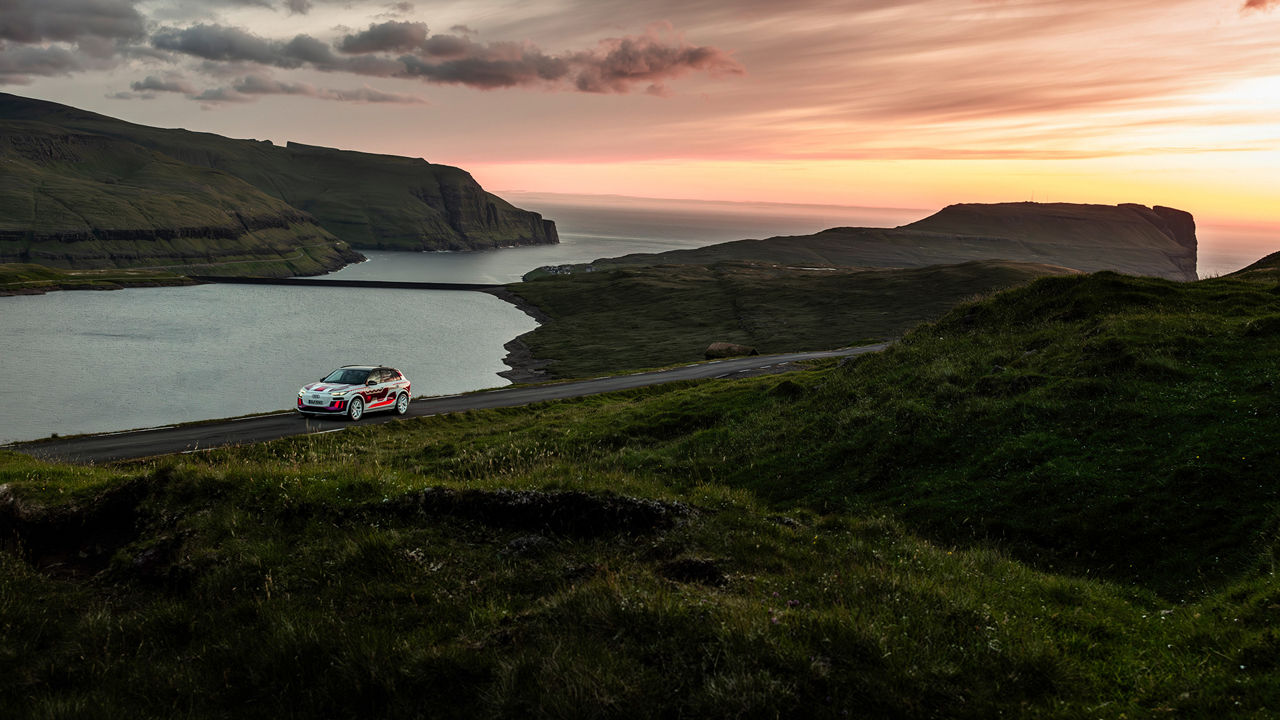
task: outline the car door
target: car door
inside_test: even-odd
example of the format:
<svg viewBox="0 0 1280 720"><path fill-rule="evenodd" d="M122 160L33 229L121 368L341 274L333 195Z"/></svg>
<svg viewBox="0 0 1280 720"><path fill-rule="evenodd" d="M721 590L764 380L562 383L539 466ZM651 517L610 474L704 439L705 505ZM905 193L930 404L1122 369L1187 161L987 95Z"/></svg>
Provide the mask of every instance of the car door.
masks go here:
<svg viewBox="0 0 1280 720"><path fill-rule="evenodd" d="M387 374L385 370L379 369L375 369L370 375L370 379L376 381L375 385L370 388L368 407L379 407L384 406L393 401L394 397L390 395L391 388L391 384L387 382Z"/></svg>

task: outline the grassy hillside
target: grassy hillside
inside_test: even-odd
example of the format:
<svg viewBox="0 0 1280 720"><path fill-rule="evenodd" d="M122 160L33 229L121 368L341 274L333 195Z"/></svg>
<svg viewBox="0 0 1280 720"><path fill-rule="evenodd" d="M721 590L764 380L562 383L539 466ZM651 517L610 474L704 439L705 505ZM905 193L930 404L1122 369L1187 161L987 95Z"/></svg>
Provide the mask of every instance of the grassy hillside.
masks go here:
<svg viewBox="0 0 1280 720"><path fill-rule="evenodd" d="M312 218L224 172L192 166L126 141L29 122L7 122L0 136L0 163L6 169L0 182L0 262L33 263L62 268L164 267L178 270L216 266L229 273L315 274L332 270L359 258L346 244L315 224Z"/></svg>
<svg viewBox="0 0 1280 720"><path fill-rule="evenodd" d="M190 278L171 272L148 270L97 270L75 271L60 270L36 264L9 263L0 265L0 295L40 294L50 290L88 289L93 290L116 289L124 287L143 287L185 285L194 284Z"/></svg>
<svg viewBox="0 0 1280 720"><path fill-rule="evenodd" d="M371 154L292 144L282 148L265 141L231 139L212 134L142 126L65 106L0 93L0 131L14 123L37 122L71 133L96 135L144 148L195 169L196 176L213 171L239 179L279 201L313 216L319 226L356 247L413 250L461 250L557 242L554 224L535 213L521 210L484 191L465 171L449 166L430 164L420 159Z"/></svg>
<svg viewBox="0 0 1280 720"><path fill-rule="evenodd" d="M1194 219L1186 212L1160 207L1022 203L951 206L926 219L898 228L834 228L812 235L736 241L694 249L651 254L634 254L592 262L595 270L622 265L699 264L747 260L792 265L831 267L917 267L982 260L1000 260L1060 265L1087 272L1106 270L1180 280L1196 280L1196 244Z"/></svg>
<svg viewBox="0 0 1280 720"><path fill-rule="evenodd" d="M1046 278L958 309L909 333L887 352L791 376L689 384L515 409L442 416L115 467L62 467L0 452L0 608L0 703L16 716L112 716L645 717L1272 717L1280 704L1280 583L1276 580L1279 422L1274 359L1280 351L1280 286L1231 278L1183 283L1103 274Z"/></svg>
<svg viewBox="0 0 1280 720"><path fill-rule="evenodd" d="M546 276L508 287L544 312L551 319L521 338L535 358L550 361L545 371L559 377L579 377L701 360L709 343L723 341L747 345L765 353L831 348L879 341L899 335L920 322L936 318L961 301L1051 274L1069 274L1075 271L1055 266L993 261L905 270L825 267L810 268L743 262L724 262L709 266L687 265L618 268L596 272Z"/></svg>

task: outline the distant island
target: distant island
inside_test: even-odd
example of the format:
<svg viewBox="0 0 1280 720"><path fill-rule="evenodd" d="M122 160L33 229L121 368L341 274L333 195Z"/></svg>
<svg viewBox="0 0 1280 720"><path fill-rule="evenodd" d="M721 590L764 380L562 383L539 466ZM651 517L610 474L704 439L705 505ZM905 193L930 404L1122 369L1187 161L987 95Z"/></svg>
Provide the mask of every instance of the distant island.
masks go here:
<svg viewBox="0 0 1280 720"><path fill-rule="evenodd" d="M295 144L279 147L267 141L231 139L211 134L138 125L58 104L0 93L0 162L5 180L0 185L0 263L32 263L62 269L152 267L172 269L217 267L220 273L271 275L319 274L362 258L356 249L430 250L473 250L559 242L555 223L489 194L464 170L415 158L371 154Z"/></svg>

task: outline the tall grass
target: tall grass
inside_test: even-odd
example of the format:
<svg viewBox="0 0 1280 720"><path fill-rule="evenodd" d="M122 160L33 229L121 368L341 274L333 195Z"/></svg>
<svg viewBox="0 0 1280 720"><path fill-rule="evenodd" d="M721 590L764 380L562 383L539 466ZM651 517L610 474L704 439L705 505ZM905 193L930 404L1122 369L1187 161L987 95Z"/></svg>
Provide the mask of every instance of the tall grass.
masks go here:
<svg viewBox="0 0 1280 720"><path fill-rule="evenodd" d="M0 557L0 702L13 716L634 717L670 716L959 717L1268 717L1280 704L1276 539L1274 369L1278 339L1257 320L1280 312L1275 286L1228 279L1182 284L1103 275L1045 280L968 305L914 331L886 353L787 377L677 385L530 407L436 417L105 468L48 465L11 453L0 454L6 545ZM625 502L658 503L664 522L599 529L574 514ZM86 557L31 540L53 524L76 536ZM104 502L122 508L127 523L74 524ZM454 505L408 502L426 493L453 492ZM487 512L523 503L546 515Z"/></svg>

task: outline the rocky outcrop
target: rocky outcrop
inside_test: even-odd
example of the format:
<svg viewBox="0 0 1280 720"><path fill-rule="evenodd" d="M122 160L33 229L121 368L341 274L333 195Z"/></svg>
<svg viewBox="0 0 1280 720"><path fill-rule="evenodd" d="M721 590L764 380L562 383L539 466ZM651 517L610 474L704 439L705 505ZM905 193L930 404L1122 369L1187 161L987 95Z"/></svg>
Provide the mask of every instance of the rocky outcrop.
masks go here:
<svg viewBox="0 0 1280 720"><path fill-rule="evenodd" d="M713 342L708 346L704 352L704 356L707 360L745 356L754 356L759 354L755 348L738 344L726 342Z"/></svg>
<svg viewBox="0 0 1280 720"><path fill-rule="evenodd" d="M454 167L429 163L421 159L356 152L292 143L283 148L266 141L232 139L210 134L142 126L56 104L0 93L0 131L10 122L38 123L68 135L127 143L203 171L213 170L236 178L308 216L319 227L357 248L419 250L471 250L559 242L555 224L536 213L522 210L485 191L467 172ZM48 141L32 160L44 163L60 163L67 147Z"/></svg>

